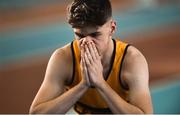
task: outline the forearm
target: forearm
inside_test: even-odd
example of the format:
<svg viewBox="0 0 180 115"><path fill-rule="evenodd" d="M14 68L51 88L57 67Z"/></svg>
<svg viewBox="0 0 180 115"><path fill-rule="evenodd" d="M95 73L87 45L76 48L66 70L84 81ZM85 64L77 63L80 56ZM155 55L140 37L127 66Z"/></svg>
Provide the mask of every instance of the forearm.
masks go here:
<svg viewBox="0 0 180 115"><path fill-rule="evenodd" d="M107 103L109 107L113 113L118 113L122 114L127 113L143 113L143 111L137 107L127 102L116 93L116 92L105 82L101 84L97 89L100 93Z"/></svg>
<svg viewBox="0 0 180 115"><path fill-rule="evenodd" d="M69 90L63 94L56 98L47 102L42 103L34 107L34 109L29 113L66 113L79 99L85 92L85 91L89 88L82 83L79 83L79 84Z"/></svg>

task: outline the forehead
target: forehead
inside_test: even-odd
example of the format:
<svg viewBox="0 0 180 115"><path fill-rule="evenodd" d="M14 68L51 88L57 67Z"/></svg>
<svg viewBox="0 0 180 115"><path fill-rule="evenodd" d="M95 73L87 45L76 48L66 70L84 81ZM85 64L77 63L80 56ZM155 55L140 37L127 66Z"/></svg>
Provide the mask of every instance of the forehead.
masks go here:
<svg viewBox="0 0 180 115"><path fill-rule="evenodd" d="M98 32L102 32L107 29L108 29L108 23L103 24L105 25L95 27L89 26L82 28L73 28L74 32L76 33L80 33L84 35L91 33Z"/></svg>

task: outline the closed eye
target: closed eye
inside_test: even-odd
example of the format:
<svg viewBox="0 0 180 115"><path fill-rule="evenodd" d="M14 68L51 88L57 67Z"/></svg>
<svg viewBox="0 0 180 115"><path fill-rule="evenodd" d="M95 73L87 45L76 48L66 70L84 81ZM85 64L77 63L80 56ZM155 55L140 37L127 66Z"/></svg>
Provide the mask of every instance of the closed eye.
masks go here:
<svg viewBox="0 0 180 115"><path fill-rule="evenodd" d="M87 35L90 36L94 38L95 38L101 35L101 33L99 32L93 32L95 33L91 33ZM75 32L75 35L80 39L86 37L85 35Z"/></svg>
<svg viewBox="0 0 180 115"><path fill-rule="evenodd" d="M89 34L89 36L93 37L97 37L102 34L100 32L97 32Z"/></svg>

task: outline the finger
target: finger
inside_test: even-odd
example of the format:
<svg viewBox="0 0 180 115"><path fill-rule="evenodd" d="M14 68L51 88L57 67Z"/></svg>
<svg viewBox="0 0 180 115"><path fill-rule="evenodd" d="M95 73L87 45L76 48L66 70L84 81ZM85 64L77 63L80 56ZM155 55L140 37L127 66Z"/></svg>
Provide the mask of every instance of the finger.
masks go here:
<svg viewBox="0 0 180 115"><path fill-rule="evenodd" d="M83 47L83 44L80 44L80 49L83 49L84 45Z"/></svg>
<svg viewBox="0 0 180 115"><path fill-rule="evenodd" d="M96 60L97 59L96 56L94 49L92 45L92 42L91 42L89 43L88 44L88 48L91 54L93 60Z"/></svg>
<svg viewBox="0 0 180 115"><path fill-rule="evenodd" d="M86 66L84 57L83 56L82 61L83 73L84 77L87 77L88 76L87 67Z"/></svg>
<svg viewBox="0 0 180 115"><path fill-rule="evenodd" d="M82 59L82 63L83 71L86 72L86 68L85 64L84 57Z"/></svg>
<svg viewBox="0 0 180 115"><path fill-rule="evenodd" d="M82 39L81 45L84 46L86 44L86 40L84 39Z"/></svg>
<svg viewBox="0 0 180 115"><path fill-rule="evenodd" d="M83 57L81 55L80 66L81 70L83 70L83 65L84 67L83 62Z"/></svg>
<svg viewBox="0 0 180 115"><path fill-rule="evenodd" d="M82 44L80 49L81 57L84 57L85 50L85 46L83 45Z"/></svg>
<svg viewBox="0 0 180 115"><path fill-rule="evenodd" d="M82 42L82 40L78 40L78 43L81 48L82 45L83 40Z"/></svg>
<svg viewBox="0 0 180 115"><path fill-rule="evenodd" d="M91 44L94 50L94 51L96 58L97 60L99 56L100 56L94 43L92 42Z"/></svg>
<svg viewBox="0 0 180 115"><path fill-rule="evenodd" d="M80 50L83 51L84 51L84 44L85 44L84 40L81 40L80 43Z"/></svg>
<svg viewBox="0 0 180 115"><path fill-rule="evenodd" d="M84 59L85 63L87 66L88 68L91 64L86 52L85 51Z"/></svg>
<svg viewBox="0 0 180 115"><path fill-rule="evenodd" d="M84 48L81 48L80 51L81 58L84 57Z"/></svg>
<svg viewBox="0 0 180 115"><path fill-rule="evenodd" d="M88 46L86 44L85 46L85 54L86 54L88 59L90 63L93 63L93 59L89 50Z"/></svg>

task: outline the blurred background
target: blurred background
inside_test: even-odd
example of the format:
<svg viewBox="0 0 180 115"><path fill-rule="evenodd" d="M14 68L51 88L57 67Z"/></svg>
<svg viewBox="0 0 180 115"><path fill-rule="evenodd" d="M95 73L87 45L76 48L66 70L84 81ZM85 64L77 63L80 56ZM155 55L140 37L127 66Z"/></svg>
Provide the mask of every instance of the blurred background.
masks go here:
<svg viewBox="0 0 180 115"><path fill-rule="evenodd" d="M31 104L43 80L47 64L50 57L54 50L72 41L73 39L73 34L72 30L66 21L66 6L73 0L0 0L0 113L28 113ZM139 49L144 55L148 61L150 74L150 88L153 102L154 112L155 113L163 114L180 113L180 34L180 0L111 0L113 8L113 16L117 23L118 28L115 37L120 37L120 39L133 45Z"/></svg>

